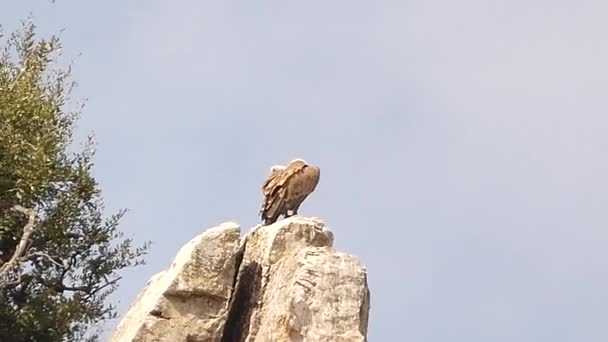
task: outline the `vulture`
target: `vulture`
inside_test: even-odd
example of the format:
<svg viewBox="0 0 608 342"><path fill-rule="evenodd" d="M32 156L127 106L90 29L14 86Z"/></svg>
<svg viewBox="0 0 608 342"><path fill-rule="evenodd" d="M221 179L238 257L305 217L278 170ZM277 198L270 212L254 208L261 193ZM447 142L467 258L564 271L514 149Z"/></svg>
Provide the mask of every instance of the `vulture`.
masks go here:
<svg viewBox="0 0 608 342"><path fill-rule="evenodd" d="M267 179L263 183L262 190L264 198L260 213L262 221L265 225L274 223L282 215L286 218L297 214L299 207L309 194L314 191L319 181L320 175L320 171L319 167L312 165L301 159L293 159L287 166L277 165L272 166L270 170L271 172Z"/></svg>

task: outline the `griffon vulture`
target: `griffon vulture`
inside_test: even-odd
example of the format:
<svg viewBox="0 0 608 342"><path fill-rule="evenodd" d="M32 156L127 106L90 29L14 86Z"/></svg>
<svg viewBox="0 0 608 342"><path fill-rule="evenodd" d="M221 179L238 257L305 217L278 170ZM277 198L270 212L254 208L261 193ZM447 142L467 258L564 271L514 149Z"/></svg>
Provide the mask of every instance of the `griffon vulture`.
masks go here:
<svg viewBox="0 0 608 342"><path fill-rule="evenodd" d="M307 197L311 193L315 190L320 178L320 170L318 166L308 165L303 159L295 159L286 166L274 165L271 169L271 173L264 183L262 187L264 198L260 214L264 224L272 224L282 215L285 217L296 215L301 204Z"/></svg>

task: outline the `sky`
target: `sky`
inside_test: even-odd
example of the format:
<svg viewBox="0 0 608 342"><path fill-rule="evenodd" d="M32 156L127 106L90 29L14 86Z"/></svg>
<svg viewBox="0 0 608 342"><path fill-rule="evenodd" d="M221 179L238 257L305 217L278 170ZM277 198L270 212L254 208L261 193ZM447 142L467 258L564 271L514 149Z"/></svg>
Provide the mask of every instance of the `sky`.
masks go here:
<svg viewBox="0 0 608 342"><path fill-rule="evenodd" d="M124 271L121 286L113 297L123 315L151 275L167 268L180 247L198 234L224 221L239 221L243 233L258 222L262 183L272 164L284 164L297 156L321 167L320 186L301 206L300 215L320 217L334 233L336 249L356 256L367 269L371 303L368 337L371 342L388 341L601 342L608 340L608 209L608 96L608 3L604 1L492 0L328 1L231 3L187 0L131 2L59 0L55 1L13 1L3 6L0 19L6 33L31 14L41 36L61 33L64 61L72 63L77 96L88 98L76 133L81 141L92 131L98 144L95 170L109 214L126 207L129 211L120 228L138 244L150 239L153 244L145 266ZM107 335L119 321L114 320L105 325Z"/></svg>

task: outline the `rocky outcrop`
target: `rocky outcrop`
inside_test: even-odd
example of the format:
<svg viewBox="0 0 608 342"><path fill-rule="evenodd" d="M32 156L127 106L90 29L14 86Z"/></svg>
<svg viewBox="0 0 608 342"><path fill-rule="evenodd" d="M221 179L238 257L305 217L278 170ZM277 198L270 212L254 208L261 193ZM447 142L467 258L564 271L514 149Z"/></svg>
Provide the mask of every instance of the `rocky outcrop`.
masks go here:
<svg viewBox="0 0 608 342"><path fill-rule="evenodd" d="M145 288L117 327L111 341L153 342L170 341L220 341L226 319L237 267L237 257L240 246L240 227L235 223L226 223L209 230L193 239L180 250L170 268L152 277Z"/></svg>
<svg viewBox="0 0 608 342"><path fill-rule="evenodd" d="M225 223L209 230L195 238L180 250L169 270L153 276L114 332L111 342L159 342L163 341L216 342L267 342L290 341L365 342L370 301L365 269L355 257L335 251L333 247L333 235L321 221L295 216L267 226L256 226L241 239L237 223Z"/></svg>

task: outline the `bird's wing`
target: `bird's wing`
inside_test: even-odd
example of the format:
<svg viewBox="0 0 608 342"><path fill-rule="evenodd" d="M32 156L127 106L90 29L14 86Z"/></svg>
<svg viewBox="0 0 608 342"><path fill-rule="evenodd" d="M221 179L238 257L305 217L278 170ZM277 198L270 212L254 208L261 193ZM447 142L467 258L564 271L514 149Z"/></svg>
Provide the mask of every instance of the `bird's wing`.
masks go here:
<svg viewBox="0 0 608 342"><path fill-rule="evenodd" d="M284 170L272 170L272 172L264 182L262 188L264 195L264 196L268 196L276 186L279 182L279 178L280 178Z"/></svg>
<svg viewBox="0 0 608 342"><path fill-rule="evenodd" d="M315 190L320 178L320 169L315 166L306 166L296 170L291 176L290 181L290 185L288 188L288 192L287 196L288 200L288 209L293 209L298 207L307 196Z"/></svg>
<svg viewBox="0 0 608 342"><path fill-rule="evenodd" d="M264 196L264 201L260 213L262 217L267 219L272 222L286 211L285 207L288 201L287 197L289 184L292 175L299 169L297 165L291 166L290 166L282 170L274 170L272 173L264 183L262 188Z"/></svg>

